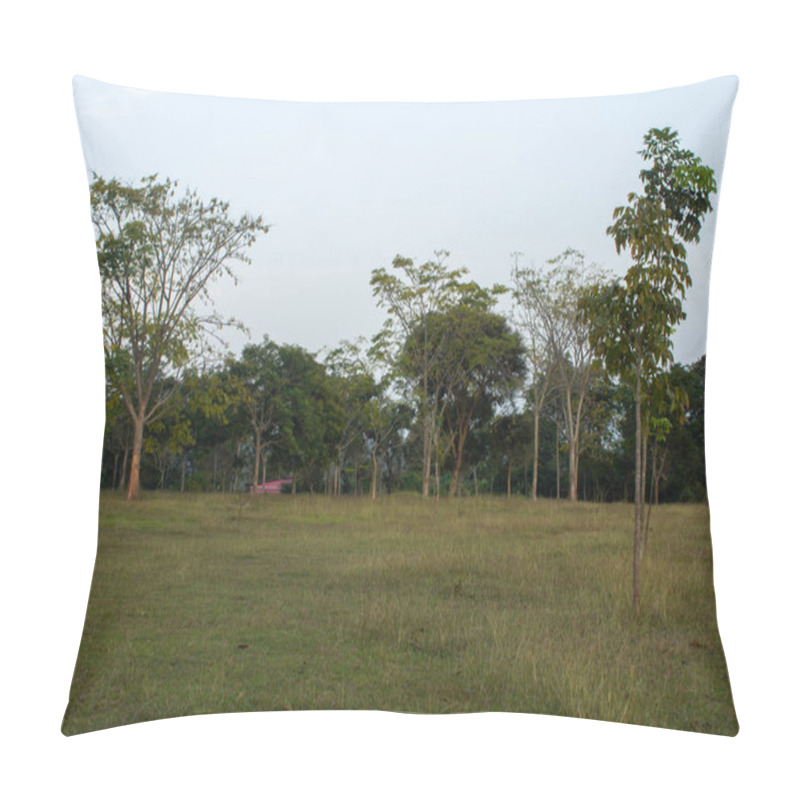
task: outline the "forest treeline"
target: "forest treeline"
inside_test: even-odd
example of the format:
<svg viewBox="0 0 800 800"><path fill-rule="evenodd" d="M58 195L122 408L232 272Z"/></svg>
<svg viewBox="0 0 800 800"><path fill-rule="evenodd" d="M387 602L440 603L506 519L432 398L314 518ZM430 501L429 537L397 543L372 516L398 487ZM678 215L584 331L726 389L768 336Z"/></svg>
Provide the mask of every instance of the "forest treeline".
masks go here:
<svg viewBox="0 0 800 800"><path fill-rule="evenodd" d="M107 387L102 486L126 488L131 499L143 488L224 492L243 491L271 480L291 478L291 491L334 495L413 491L429 496L498 493L604 501L695 501L705 499L703 440L704 359L689 365L673 363L672 334L684 315L682 301L690 283L685 244L696 242L715 187L713 173L667 129L652 129L644 136L642 190L614 211L608 233L633 262L624 279L613 279L571 248L541 266L520 267L515 253L506 286L480 286L465 268L450 267L445 250L423 263L398 255L392 264L374 269L369 277L375 301L387 318L378 334L311 353L296 344L277 343L267 336L236 354L212 357L214 339L231 323L213 309L208 286L238 261L247 263L249 247L270 229L260 217L231 218L226 202L201 200L191 189L180 195L176 182L150 175L137 186L95 176L90 192L102 288Z"/></svg>
<svg viewBox="0 0 800 800"><path fill-rule="evenodd" d="M422 492L428 474L427 494L471 495L485 493L534 496L548 497L571 497L602 502L633 499L634 449L634 398L627 386L606 373L588 339L588 322L579 315L579 301L587 286L602 276L576 251L568 250L541 269L513 267L509 287L484 288L471 281L466 270L449 269L444 252L421 266L399 256L390 269L372 273L374 295L388 310L388 323L378 335L316 353L266 337L208 368L188 364L179 376L159 375L152 392L164 402L144 431L140 477L142 488L235 493L270 480L292 478L283 491L356 496L401 491ZM703 417L705 357L690 365L674 364L668 373L670 387L684 396L681 404L661 407L650 432L650 495L656 502L705 500ZM127 488L134 427L122 394L108 381L101 485L107 488ZM505 316L496 311L497 299L504 293L511 294L513 312Z"/></svg>

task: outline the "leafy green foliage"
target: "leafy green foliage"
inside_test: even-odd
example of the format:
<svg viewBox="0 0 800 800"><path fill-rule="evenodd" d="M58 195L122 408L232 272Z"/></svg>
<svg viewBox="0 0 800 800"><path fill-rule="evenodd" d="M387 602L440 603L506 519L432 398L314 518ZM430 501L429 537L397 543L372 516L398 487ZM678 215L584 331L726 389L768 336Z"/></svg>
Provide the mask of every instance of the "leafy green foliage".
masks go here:
<svg viewBox="0 0 800 800"><path fill-rule="evenodd" d="M232 262L247 262L246 251L253 245L259 233L269 230L260 217L242 216L238 221L229 218L229 205L215 198L205 203L190 189L179 197L176 183L168 178L160 183L154 175L144 178L137 187L95 176L90 188L92 219L95 228L98 263L101 277L104 344L107 375L121 395L134 423L133 452L129 497L138 496L138 469L145 425L157 420L178 384L181 371L208 353L210 338L219 328L235 322L221 318L214 309L208 285L223 275L234 277Z"/></svg>
<svg viewBox="0 0 800 800"><path fill-rule="evenodd" d="M671 392L673 405L682 399L669 387L666 374L673 362L672 337L678 324L684 319L683 300L691 281L686 255L686 244L697 242L704 217L711 209L710 196L716 189L713 171L691 152L680 148L677 132L653 128L644 137L645 147L640 153L648 166L639 173L643 188L642 194L630 193L627 205L614 209L614 222L606 231L614 240L618 252L628 250L633 261L623 281L595 286L582 301L583 313L592 326L591 335L609 372L631 386L635 400L635 434L634 607L639 608L639 565L643 556L647 525L644 516L648 438L655 430L657 446L659 436L664 436L665 422L660 412Z"/></svg>

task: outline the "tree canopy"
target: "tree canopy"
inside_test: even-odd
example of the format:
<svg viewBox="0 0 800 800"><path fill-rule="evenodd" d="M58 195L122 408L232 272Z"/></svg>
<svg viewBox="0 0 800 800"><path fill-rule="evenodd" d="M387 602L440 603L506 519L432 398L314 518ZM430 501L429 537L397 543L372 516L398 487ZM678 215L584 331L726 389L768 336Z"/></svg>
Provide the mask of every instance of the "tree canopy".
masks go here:
<svg viewBox="0 0 800 800"><path fill-rule="evenodd" d="M648 438L653 422L664 431L656 414L657 404L669 390L666 372L673 363L673 336L678 324L684 319L683 301L691 282L685 245L697 242L705 215L711 210L710 196L716 191L715 173L690 151L682 148L676 131L652 128L644 137L644 148L639 152L647 166L640 171L641 193L629 193L627 205L615 208L607 234L613 238L618 252L627 251L633 261L622 281L597 286L582 304L585 317L591 324L591 337L609 372L632 387L635 400L635 440L633 596L634 607L638 610L640 601L640 566L643 555L646 531L644 517Z"/></svg>
<svg viewBox="0 0 800 800"><path fill-rule="evenodd" d="M155 174L134 186L96 176L91 185L91 206L101 279L104 343L107 375L120 394L134 424L128 498L135 499L139 492L139 468L144 426L159 418L179 382L164 377L178 378L185 367L200 360L208 350L210 338L219 328L235 322L222 318L214 308L209 285L223 275L234 277L233 262L247 262L246 252L254 243L258 234L269 230L260 217L245 215L236 221L229 217L229 205L215 198L204 203L192 189L179 196L176 182L169 179L159 182Z"/></svg>

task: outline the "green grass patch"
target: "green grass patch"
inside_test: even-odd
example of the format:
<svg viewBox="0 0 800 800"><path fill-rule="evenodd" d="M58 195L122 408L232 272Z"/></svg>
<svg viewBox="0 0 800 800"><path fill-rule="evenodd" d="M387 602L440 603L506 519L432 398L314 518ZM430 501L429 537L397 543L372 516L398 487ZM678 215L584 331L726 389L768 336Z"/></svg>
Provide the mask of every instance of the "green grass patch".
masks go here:
<svg viewBox="0 0 800 800"><path fill-rule="evenodd" d="M716 618L707 506L703 504L654 508L644 569L642 609L638 620L631 615L632 507L484 497L439 502L401 494L377 499L150 494L132 505L110 492L101 496L98 552L85 626L63 729L67 735L164 717L255 710L322 709L377 709L424 713L503 711L564 715L731 735L738 730Z"/></svg>

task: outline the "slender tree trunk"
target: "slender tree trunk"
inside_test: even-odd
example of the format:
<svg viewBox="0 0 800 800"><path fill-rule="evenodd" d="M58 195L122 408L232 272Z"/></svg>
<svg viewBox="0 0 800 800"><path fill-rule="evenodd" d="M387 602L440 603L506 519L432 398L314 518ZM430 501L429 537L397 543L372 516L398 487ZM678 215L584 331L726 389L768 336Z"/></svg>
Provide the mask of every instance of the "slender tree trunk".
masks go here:
<svg viewBox="0 0 800 800"><path fill-rule="evenodd" d="M437 505L437 509L440 497L441 477L440 460L437 447L436 451L435 464L435 494Z"/></svg>
<svg viewBox="0 0 800 800"><path fill-rule="evenodd" d="M430 493L431 467L432 456L434 448L434 435L433 426L429 416L429 412L426 411L426 415L423 421L423 472L422 493L424 497L429 497Z"/></svg>
<svg viewBox="0 0 800 800"><path fill-rule="evenodd" d="M450 497L455 497L459 490L459 486L463 456L463 439L457 442L454 440L452 449L453 457L453 470L452 479L448 493Z"/></svg>
<svg viewBox="0 0 800 800"><path fill-rule="evenodd" d="M533 454L533 467L532 482L531 497L534 502L538 499L538 465L539 443L539 420L540 416L538 407L534 409L534 431Z"/></svg>
<svg viewBox="0 0 800 800"><path fill-rule="evenodd" d="M118 491L124 491L126 487L127 483L128 466L129 458L130 448L126 447L123 455L121 471L118 487Z"/></svg>
<svg viewBox="0 0 800 800"><path fill-rule="evenodd" d="M658 505L658 494L661 470L657 463L657 458L658 448L656 443L653 447L652 485L651 500L651 505Z"/></svg>
<svg viewBox="0 0 800 800"><path fill-rule="evenodd" d="M643 525L642 483L643 479L642 470L642 424L641 401L642 388L641 383L641 357L637 352L636 394L635 401L635 483L634 489L635 503L633 562L633 603L634 613L638 615L640 608L640 573Z"/></svg>
<svg viewBox="0 0 800 800"><path fill-rule="evenodd" d="M569 500L574 502L578 500L578 445L576 437L572 436L569 439L568 465L569 469L569 485L568 496Z"/></svg>
<svg viewBox="0 0 800 800"><path fill-rule="evenodd" d="M378 465L376 453L376 449L374 447L371 456L372 454L372 470L371 493L371 499L375 501L377 494L377 477Z"/></svg>
<svg viewBox="0 0 800 800"><path fill-rule="evenodd" d="M127 500L135 500L139 498L140 490L140 463L142 447L144 422L143 414L134 418L134 433L133 437L130 476L127 495Z"/></svg>
<svg viewBox="0 0 800 800"><path fill-rule="evenodd" d="M117 485L117 480L119 465L119 454L117 451L114 456L114 464L113 468L111 486L113 487Z"/></svg>
<svg viewBox="0 0 800 800"><path fill-rule="evenodd" d="M640 487L641 497L640 502L643 509L646 504L647 471L648 457L648 425L643 422L641 436L642 446L641 459L641 474Z"/></svg>
<svg viewBox="0 0 800 800"><path fill-rule="evenodd" d="M253 492L259 483L259 474L261 455L261 432L260 427L256 426L255 432L254 455Z"/></svg>
<svg viewBox="0 0 800 800"><path fill-rule="evenodd" d="M557 501L560 500L560 480L561 476L560 467L560 446L558 425L556 425L555 439L556 447L555 451L556 463L556 497Z"/></svg>
<svg viewBox="0 0 800 800"><path fill-rule="evenodd" d="M474 485L475 497L479 496L479 484L477 474L477 467L473 465L473 473Z"/></svg>
<svg viewBox="0 0 800 800"><path fill-rule="evenodd" d="M658 451L658 445L656 441L653 446L653 452L651 472L651 489L646 518L644 526L644 533L643 552L647 549L650 518L653 505L658 505L658 489L660 480L662 475L666 460L666 447L659 464L657 459Z"/></svg>
<svg viewBox="0 0 800 800"><path fill-rule="evenodd" d="M462 472L464 451L469 429L469 420L472 414L471 410L461 419L457 418L455 431L451 436L451 451L453 455L454 468L453 475L453 483L450 488L449 496L454 497L454 485L459 497L461 494Z"/></svg>
<svg viewBox="0 0 800 800"><path fill-rule="evenodd" d="M507 473L507 495L510 499L512 493L511 490L512 465L512 459L513 458L509 457L509 461ZM534 498L535 500L535 493Z"/></svg>

